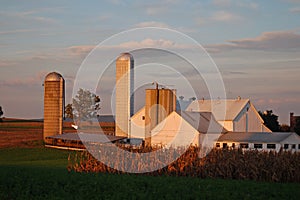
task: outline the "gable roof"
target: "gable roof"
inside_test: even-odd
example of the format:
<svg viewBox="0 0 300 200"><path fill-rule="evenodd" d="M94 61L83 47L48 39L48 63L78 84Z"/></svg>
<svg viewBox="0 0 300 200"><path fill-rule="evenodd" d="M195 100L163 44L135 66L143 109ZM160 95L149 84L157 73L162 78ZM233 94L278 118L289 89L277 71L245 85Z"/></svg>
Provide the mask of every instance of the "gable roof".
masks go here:
<svg viewBox="0 0 300 200"><path fill-rule="evenodd" d="M271 143L278 143L286 139L294 133L282 132L271 132L273 133L267 132L246 132L248 133L242 132L228 132L228 133L221 135L219 139L217 140L220 142L230 141L235 142L242 142L249 143L247 142L254 143L252 142Z"/></svg>
<svg viewBox="0 0 300 200"><path fill-rule="evenodd" d="M199 132L202 133L224 133L228 131L218 123L211 112L196 112L182 111L177 113L194 128Z"/></svg>
<svg viewBox="0 0 300 200"><path fill-rule="evenodd" d="M249 99L220 99L218 100L197 100L192 102L186 109L186 111L211 112L212 112L215 117L216 121L234 121L234 120L245 107L248 103L250 103ZM224 117L224 109L226 113Z"/></svg>

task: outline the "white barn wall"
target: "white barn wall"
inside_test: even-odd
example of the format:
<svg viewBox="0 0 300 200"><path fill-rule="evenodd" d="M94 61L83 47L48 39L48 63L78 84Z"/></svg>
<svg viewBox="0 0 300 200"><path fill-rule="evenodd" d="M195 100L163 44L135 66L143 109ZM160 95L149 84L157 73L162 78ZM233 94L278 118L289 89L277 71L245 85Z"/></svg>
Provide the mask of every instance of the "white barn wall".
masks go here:
<svg viewBox="0 0 300 200"><path fill-rule="evenodd" d="M151 145L159 145L177 147L190 145L190 144L199 146L199 132L195 129L179 115L175 112L172 112L169 116L155 127L151 132L152 137L151 140Z"/></svg>
<svg viewBox="0 0 300 200"><path fill-rule="evenodd" d="M142 108L142 109L137 112L134 116L133 115L130 122L131 130L131 137L134 138L140 138L144 139L145 137L145 121L143 117L145 116L145 107Z"/></svg>
<svg viewBox="0 0 300 200"><path fill-rule="evenodd" d="M266 127L263 123L264 123L263 119L261 118L255 107L251 104L251 105L248 112L248 122L249 132L272 132L271 130Z"/></svg>
<svg viewBox="0 0 300 200"><path fill-rule="evenodd" d="M229 131L233 131L234 129L233 121L216 121L227 130Z"/></svg>
<svg viewBox="0 0 300 200"><path fill-rule="evenodd" d="M249 103L245 107L236 118L233 122L233 131L236 132L271 132L263 123L263 121L259 114L253 105ZM247 113L247 108L249 108L248 111Z"/></svg>

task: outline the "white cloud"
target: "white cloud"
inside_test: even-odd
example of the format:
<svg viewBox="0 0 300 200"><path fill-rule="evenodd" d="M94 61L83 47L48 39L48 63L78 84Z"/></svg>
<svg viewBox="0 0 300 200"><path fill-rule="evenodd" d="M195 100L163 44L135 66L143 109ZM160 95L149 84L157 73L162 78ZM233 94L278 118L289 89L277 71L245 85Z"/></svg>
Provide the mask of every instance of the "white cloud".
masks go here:
<svg viewBox="0 0 300 200"><path fill-rule="evenodd" d="M170 28L170 26L166 24L161 22L152 21L148 21L146 22L142 22L134 25L134 27L140 28L147 27L155 27L166 28Z"/></svg>
<svg viewBox="0 0 300 200"><path fill-rule="evenodd" d="M244 8L248 8L254 10L258 9L259 8L259 4L252 2L239 1L235 4L239 7Z"/></svg>
<svg viewBox="0 0 300 200"><path fill-rule="evenodd" d="M80 46L72 46L67 48L68 52L70 52L71 55L76 56L86 55L87 54L97 46L93 45L82 45Z"/></svg>
<svg viewBox="0 0 300 200"><path fill-rule="evenodd" d="M173 41L169 40L161 39L155 40L150 38L146 38L146 39L139 41L130 41L122 43L118 45L102 46L99 48L112 49L129 49L150 48L163 48L182 49L189 49L194 48L197 46L183 44L177 43ZM87 54L95 48L97 48L97 46L91 45L80 45L78 46L73 46L69 47L66 49L70 56L83 56Z"/></svg>
<svg viewBox="0 0 300 200"><path fill-rule="evenodd" d="M3 86L27 86L40 85L42 84L45 77L48 72L44 71L41 71L29 77L25 78L17 79L19 78L7 80L3 81L5 80L0 81L0 85Z"/></svg>
<svg viewBox="0 0 300 200"><path fill-rule="evenodd" d="M166 6L157 5L155 6L149 6L145 8L146 14L154 16L152 15L159 15L167 12L167 10Z"/></svg>
<svg viewBox="0 0 300 200"><path fill-rule="evenodd" d="M195 19L195 24L200 26L203 25L217 22L228 23L236 22L244 20L243 19L243 17L233 13L226 11L216 11L218 12L214 12L211 16L207 17L199 17Z"/></svg>
<svg viewBox="0 0 300 200"><path fill-rule="evenodd" d="M234 0L236 1L232 0L213 0L213 4L218 7L224 7L228 8L229 7L246 8L254 10L255 10L260 6L257 3L253 2L246 1Z"/></svg>
<svg viewBox="0 0 300 200"><path fill-rule="evenodd" d="M230 12L224 11L217 11L219 12L215 12L211 17L212 20L217 21L225 22L236 21L241 20L242 18L241 16L234 14Z"/></svg>
<svg viewBox="0 0 300 200"><path fill-rule="evenodd" d="M224 7L226 7L230 6L232 2L230 1L232 0L213 0L213 4L217 6Z"/></svg>
<svg viewBox="0 0 300 200"><path fill-rule="evenodd" d="M175 42L168 40L161 39L157 40L154 40L149 38L141 41L132 41L120 44L119 46L123 48L143 48L154 47L159 48L157 47L163 48L178 47L178 46Z"/></svg>
<svg viewBox="0 0 300 200"><path fill-rule="evenodd" d="M217 51L225 50L238 49L247 49L268 50L285 49L289 49L300 48L300 34L297 33L293 31L275 31L273 32L263 32L260 36L253 38L248 38L236 40L230 40L228 44L207 45L207 48L211 48L216 50Z"/></svg>
<svg viewBox="0 0 300 200"><path fill-rule="evenodd" d="M300 13L300 7L294 7L296 8L292 8L291 7L290 12L295 13Z"/></svg>
<svg viewBox="0 0 300 200"><path fill-rule="evenodd" d="M9 34L24 33L30 32L34 32L37 30L29 29L17 29L15 30L10 30L4 31L0 31L0 35Z"/></svg>
<svg viewBox="0 0 300 200"><path fill-rule="evenodd" d="M54 19L49 17L39 16L36 15L41 11L32 10L31 11L17 12L12 12L0 11L0 19L5 21L5 20L9 19L10 22L20 23L21 24L26 23L30 23L34 22L36 23L46 25L55 24L59 23Z"/></svg>

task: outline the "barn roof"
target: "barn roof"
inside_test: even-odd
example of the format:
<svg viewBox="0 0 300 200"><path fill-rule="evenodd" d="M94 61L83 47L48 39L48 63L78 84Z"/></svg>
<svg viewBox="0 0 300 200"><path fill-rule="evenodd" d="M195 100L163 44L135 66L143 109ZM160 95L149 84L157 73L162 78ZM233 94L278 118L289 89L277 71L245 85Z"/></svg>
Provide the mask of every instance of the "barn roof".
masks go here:
<svg viewBox="0 0 300 200"><path fill-rule="evenodd" d="M293 134L294 133L282 132L271 132L273 133L267 132L246 132L248 133L242 132L228 132L228 133L221 135L219 139L217 140L220 142L228 142L232 141L233 142L237 142L242 143L240 142L251 143L257 142L266 143L278 143L284 140Z"/></svg>
<svg viewBox="0 0 300 200"><path fill-rule="evenodd" d="M101 115L99 116L98 117L98 121L101 122L115 122L115 118L114 115Z"/></svg>
<svg viewBox="0 0 300 200"><path fill-rule="evenodd" d="M186 109L186 111L192 111L197 112L195 111L202 112L212 112L215 117L216 121L222 121L224 120L229 121L233 121L245 107L250 101L248 100L250 99L218 99L216 100L198 100L191 102L189 106ZM224 115L224 110L226 113L225 117Z"/></svg>
<svg viewBox="0 0 300 200"><path fill-rule="evenodd" d="M64 134L60 134L52 136L48 136L47 139L59 139L68 141L85 142L104 143L114 142L118 140L124 139L126 137L115 136L102 134L90 133L62 133Z"/></svg>
<svg viewBox="0 0 300 200"><path fill-rule="evenodd" d="M206 132L215 133L224 133L228 131L218 123L211 112L194 112L182 111L177 113L192 126L201 133L208 133Z"/></svg>

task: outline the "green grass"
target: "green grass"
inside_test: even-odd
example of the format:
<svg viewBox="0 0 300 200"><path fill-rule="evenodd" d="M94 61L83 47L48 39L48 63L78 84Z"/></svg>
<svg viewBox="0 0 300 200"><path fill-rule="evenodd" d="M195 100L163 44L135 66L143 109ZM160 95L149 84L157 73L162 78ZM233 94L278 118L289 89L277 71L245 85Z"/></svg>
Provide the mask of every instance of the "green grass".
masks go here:
<svg viewBox="0 0 300 200"><path fill-rule="evenodd" d="M69 152L59 150L40 148L26 149L17 148L13 149L0 149L0 199L205 199L300 199L300 184L294 183L269 183L263 182L210 179L204 179L184 177L155 177L139 175L92 174L68 172L66 168Z"/></svg>
<svg viewBox="0 0 300 200"><path fill-rule="evenodd" d="M57 168L66 169L67 163L68 165L68 160L67 160L69 153L74 153L74 152L45 148L8 148L6 149L0 149L0 166L17 166L38 167Z"/></svg>

